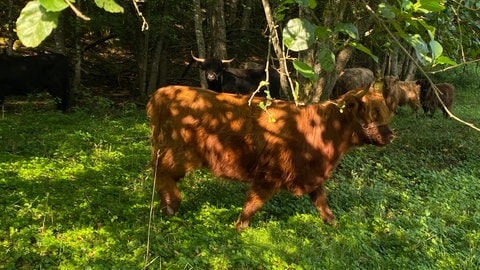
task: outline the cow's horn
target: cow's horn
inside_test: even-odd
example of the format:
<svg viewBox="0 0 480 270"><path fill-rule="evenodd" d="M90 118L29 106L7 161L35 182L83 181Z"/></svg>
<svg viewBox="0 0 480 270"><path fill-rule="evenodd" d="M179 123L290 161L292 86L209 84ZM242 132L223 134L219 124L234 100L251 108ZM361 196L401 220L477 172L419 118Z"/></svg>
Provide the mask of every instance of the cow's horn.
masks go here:
<svg viewBox="0 0 480 270"><path fill-rule="evenodd" d="M223 64L232 62L234 59L235 58L230 58L232 59L225 60L221 60L221 61Z"/></svg>
<svg viewBox="0 0 480 270"><path fill-rule="evenodd" d="M191 51L191 54L192 58L198 62L204 63L205 59L204 58L200 58L196 57L193 53L193 51Z"/></svg>

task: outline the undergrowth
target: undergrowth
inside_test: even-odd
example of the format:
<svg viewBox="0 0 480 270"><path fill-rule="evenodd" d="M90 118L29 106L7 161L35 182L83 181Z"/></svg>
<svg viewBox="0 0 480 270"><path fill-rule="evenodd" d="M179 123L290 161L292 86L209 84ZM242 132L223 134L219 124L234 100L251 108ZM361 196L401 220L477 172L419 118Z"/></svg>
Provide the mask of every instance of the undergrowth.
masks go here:
<svg viewBox="0 0 480 270"><path fill-rule="evenodd" d="M480 203L480 137L478 132L450 119L445 119L439 112L432 118L411 115L409 108L401 108L391 125L396 134L395 142L383 148L367 146L352 150L343 158L327 185L330 205L337 218L338 226L333 228L323 223L307 197L298 197L282 192L270 200L255 216L249 228L241 234L235 232L233 225L241 211L247 188L245 184L215 179L207 170L199 170L187 176L180 184L184 200L177 216L167 217L160 215L156 201L147 255L147 238L152 179L148 164L150 155L149 134L145 112L132 106L117 109L105 101L91 109L78 109L69 114L46 111L27 111L6 114L0 125L0 269L188 269L475 269L480 267ZM478 85L467 80L455 79L457 90L453 113L467 121L480 125L480 114L477 108L480 97ZM444 78L453 82L454 75L448 75Z"/></svg>

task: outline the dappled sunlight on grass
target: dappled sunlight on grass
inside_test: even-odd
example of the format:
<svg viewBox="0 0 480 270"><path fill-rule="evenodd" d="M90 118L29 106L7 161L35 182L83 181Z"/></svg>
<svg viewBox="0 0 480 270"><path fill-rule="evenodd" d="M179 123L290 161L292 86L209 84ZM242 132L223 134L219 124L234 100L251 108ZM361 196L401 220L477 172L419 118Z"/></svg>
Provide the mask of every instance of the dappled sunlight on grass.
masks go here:
<svg viewBox="0 0 480 270"><path fill-rule="evenodd" d="M239 235L233 226L241 212L249 185L214 178L207 170L196 170L179 183L183 198L179 212L173 218L160 215L158 200L155 196L153 221L149 224L149 213L152 188L152 173L148 167L150 156L149 130L144 110L114 111L100 113L78 110L70 114L43 112L39 113L7 114L0 124L0 269L142 269L145 260L150 269L456 269L476 269L480 263L478 253L480 242L480 133L439 115L433 118L411 115L408 108L402 108L391 124L397 136L393 143L383 148L366 146L350 151L343 159L326 185L330 205L337 219L337 227L325 225L307 196L296 197L286 192L279 192L256 214L248 228ZM477 109L478 92L456 85L459 92L453 111L479 124L480 114ZM150 241L147 247L149 225L151 230Z"/></svg>

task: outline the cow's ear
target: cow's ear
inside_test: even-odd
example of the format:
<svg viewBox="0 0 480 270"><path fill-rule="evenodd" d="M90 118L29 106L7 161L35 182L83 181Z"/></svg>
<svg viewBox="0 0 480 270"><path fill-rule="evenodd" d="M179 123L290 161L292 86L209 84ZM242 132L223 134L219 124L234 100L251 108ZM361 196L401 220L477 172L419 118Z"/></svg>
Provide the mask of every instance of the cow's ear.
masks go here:
<svg viewBox="0 0 480 270"><path fill-rule="evenodd" d="M345 107L346 111L354 115L358 114L363 107L363 103L362 98L354 95L350 96L348 96L345 100Z"/></svg>

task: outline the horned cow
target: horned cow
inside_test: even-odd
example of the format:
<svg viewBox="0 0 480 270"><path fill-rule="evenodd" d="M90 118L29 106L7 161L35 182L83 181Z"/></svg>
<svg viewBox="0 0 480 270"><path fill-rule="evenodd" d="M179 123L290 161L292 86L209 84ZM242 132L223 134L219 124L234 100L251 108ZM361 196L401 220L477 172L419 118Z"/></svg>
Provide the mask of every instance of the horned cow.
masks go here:
<svg viewBox="0 0 480 270"><path fill-rule="evenodd" d="M201 58L197 57L192 54L193 59L199 63L200 63L200 68L204 71L208 86L208 89L221 93L234 93L243 95L250 94L256 90L260 82L266 80L266 74L265 67L240 69L226 67L227 64L233 61L233 59L223 60L215 57L205 58ZM281 96L280 75L277 70L270 68L268 70L270 96L275 99L280 99Z"/></svg>
<svg viewBox="0 0 480 270"><path fill-rule="evenodd" d="M247 182L251 185L241 214L235 226L239 232L248 226L253 215L280 189L284 189L295 195L308 194L324 221L331 224L335 223L334 215L328 205L324 184L340 159L352 147L367 144L382 146L393 141L393 134L387 124L390 114L382 96L372 94L360 95L361 91L352 91L333 101L299 107L289 101L273 100L267 112L255 105L247 106L249 97L215 92L203 89L185 86L167 86L156 91L149 100L146 110L151 125L152 160L151 164L155 172L155 186L160 198L162 212L167 215L173 215L178 211L182 198L176 183L188 172L200 167L207 167L215 176ZM255 97L252 104L260 103L265 98Z"/></svg>

